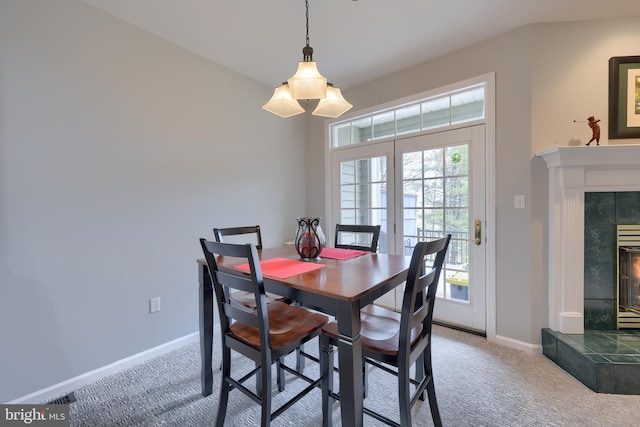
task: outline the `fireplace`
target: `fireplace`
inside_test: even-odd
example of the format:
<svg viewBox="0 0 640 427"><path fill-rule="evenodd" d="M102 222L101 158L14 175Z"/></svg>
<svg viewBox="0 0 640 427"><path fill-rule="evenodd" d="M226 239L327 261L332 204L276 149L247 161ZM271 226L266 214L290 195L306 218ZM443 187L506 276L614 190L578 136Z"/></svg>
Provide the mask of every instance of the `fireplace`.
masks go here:
<svg viewBox="0 0 640 427"><path fill-rule="evenodd" d="M549 173L548 266L549 271L548 282L549 329L566 334L584 334L585 327L585 194L601 192L640 192L640 145L629 144L591 147L559 147L536 154L546 161ZM612 266L616 259L615 240L610 247L612 262Z"/></svg>
<svg viewBox="0 0 640 427"><path fill-rule="evenodd" d="M603 393L628 394L640 395L640 360L637 356L640 345L640 328L617 328L618 285L618 246L634 249L640 248L640 238L618 244L616 238L618 226L629 224L640 226L640 145L614 145L616 146L560 147L537 154L547 162L549 176L548 235L548 326L542 329L542 353L595 392ZM623 267L628 273L630 290L639 273L632 269L637 265L639 255L629 252L628 264L624 260ZM633 300L635 294L627 292L623 299Z"/></svg>
<svg viewBox="0 0 640 427"><path fill-rule="evenodd" d="M617 320L618 328L640 328L640 225L619 225L617 228L617 258L618 272L617 277L618 281L617 286L618 291L617 312Z"/></svg>

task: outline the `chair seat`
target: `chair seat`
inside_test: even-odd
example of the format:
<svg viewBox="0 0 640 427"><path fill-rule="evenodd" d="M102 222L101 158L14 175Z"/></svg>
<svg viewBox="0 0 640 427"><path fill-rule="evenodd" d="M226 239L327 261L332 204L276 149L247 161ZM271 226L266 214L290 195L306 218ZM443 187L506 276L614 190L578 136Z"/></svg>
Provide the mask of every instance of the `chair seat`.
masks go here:
<svg viewBox="0 0 640 427"><path fill-rule="evenodd" d="M392 356L397 355L398 351L401 314L391 310L372 304L361 309L361 332L360 332L363 349ZM338 339L338 327L337 322L331 322L323 327L323 333L334 339ZM420 337L422 330L422 325L421 323L412 329L411 334L411 344L414 345Z"/></svg>
<svg viewBox="0 0 640 427"><path fill-rule="evenodd" d="M241 305L251 308L256 309L255 296L253 293L249 292L237 291L239 292L233 292L230 297L235 302ZM267 304L270 304L276 301L288 302L287 298L274 294L266 292L265 295Z"/></svg>
<svg viewBox="0 0 640 427"><path fill-rule="evenodd" d="M285 347L290 344L301 340L319 329L329 321L328 317L324 315L278 301L274 301L267 306L268 312L270 331L270 340L272 349L279 349ZM246 344L258 349L260 348L260 338L258 329L236 322L231 327L231 333L237 338Z"/></svg>

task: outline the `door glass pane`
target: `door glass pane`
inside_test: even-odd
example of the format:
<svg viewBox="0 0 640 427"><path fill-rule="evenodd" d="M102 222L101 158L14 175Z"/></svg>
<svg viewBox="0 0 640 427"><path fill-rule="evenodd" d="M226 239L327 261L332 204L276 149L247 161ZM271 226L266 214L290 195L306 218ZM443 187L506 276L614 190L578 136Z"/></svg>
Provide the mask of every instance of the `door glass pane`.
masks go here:
<svg viewBox="0 0 640 427"><path fill-rule="evenodd" d="M342 184L351 184L355 183L355 170L356 168L355 161L345 161L340 164L340 173L341 175L340 180Z"/></svg>
<svg viewBox="0 0 640 427"><path fill-rule="evenodd" d="M403 177L404 181L413 179L418 180L422 179L423 173L422 156L422 152L403 153Z"/></svg>
<svg viewBox="0 0 640 427"><path fill-rule="evenodd" d="M419 206L424 206L421 189L422 187L422 182L418 180L405 180L403 183L403 208L411 208L415 209Z"/></svg>
<svg viewBox="0 0 640 427"><path fill-rule="evenodd" d="M461 177L445 178L445 185L447 189L445 202L448 207L468 207L468 176Z"/></svg>
<svg viewBox="0 0 640 427"><path fill-rule="evenodd" d="M370 191L369 204L369 208L386 208L386 197L382 198L383 191L387 190L386 189L386 183L378 182L380 183L371 183L369 186Z"/></svg>
<svg viewBox="0 0 640 427"><path fill-rule="evenodd" d="M443 149L435 149L423 152L424 160L423 170L421 174L423 178L427 178L440 177L444 176L443 161Z"/></svg>
<svg viewBox="0 0 640 427"><path fill-rule="evenodd" d="M461 302L469 303L468 258L469 198L468 157L468 144L457 146L416 151L403 154L403 223L404 227L403 242L405 255L410 255L413 247L417 241L431 240L441 237L448 232L452 234L449 251L437 293L438 297Z"/></svg>
<svg viewBox="0 0 640 427"><path fill-rule="evenodd" d="M419 235L430 239L436 236L441 237L444 231L445 227L445 209L424 209L423 212L424 212L422 228Z"/></svg>
<svg viewBox="0 0 640 427"><path fill-rule="evenodd" d="M381 156L340 162L340 193L341 197L340 204L340 223L346 224L369 225L381 225L379 252L386 253L386 242L387 224L386 220L387 168L387 156Z"/></svg>
<svg viewBox="0 0 640 427"><path fill-rule="evenodd" d="M341 193L341 204L342 208L346 210L352 211L356 208L355 195L355 190L353 186L348 186L346 185L341 187L340 191ZM350 224L350 222L346 222Z"/></svg>
<svg viewBox="0 0 640 427"><path fill-rule="evenodd" d="M424 207L444 207L444 184L445 180L441 178L433 178L431 179L426 179L423 181L424 189Z"/></svg>
<svg viewBox="0 0 640 427"><path fill-rule="evenodd" d="M445 147L445 167L447 176L452 176L459 175L464 176L468 175L468 162L469 158L468 153L468 145L464 145Z"/></svg>

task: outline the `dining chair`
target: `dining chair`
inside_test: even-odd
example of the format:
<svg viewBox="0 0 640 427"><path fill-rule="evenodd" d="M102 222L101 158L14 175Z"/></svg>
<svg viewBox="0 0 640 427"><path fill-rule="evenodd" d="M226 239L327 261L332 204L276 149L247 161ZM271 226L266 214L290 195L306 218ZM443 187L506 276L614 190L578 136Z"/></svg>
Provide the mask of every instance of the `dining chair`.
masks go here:
<svg viewBox="0 0 640 427"><path fill-rule="evenodd" d="M364 225L336 224L334 244L334 248L361 250L375 253L377 251L381 225ZM299 372L304 372L305 366L305 359L309 359L317 362L319 359L312 355L304 351L304 345L297 350L296 367Z"/></svg>
<svg viewBox="0 0 640 427"><path fill-rule="evenodd" d="M262 238L260 225L246 226L223 228L214 228L213 231L216 242L224 242L224 236L234 239L234 242L229 241L225 243L254 243L258 251L262 249ZM255 308L255 301L251 292L234 292L231 296L232 300L237 303L248 307ZM285 298L271 293L266 293L268 303L275 301L289 301Z"/></svg>
<svg viewBox="0 0 640 427"><path fill-rule="evenodd" d="M321 385L321 377L313 379L300 374L294 369L283 364L281 368L310 384L276 409L272 410L272 366L304 343L320 335L322 327L328 322L328 316L276 300L267 305L263 277L256 246L251 244L243 245L208 241L204 239L199 239L208 265L220 319L222 355L222 375L216 425L222 427L225 421L230 390L237 390L243 393L261 406L261 426L269 426L271 421L304 396ZM241 258L249 264L250 274L219 269L215 259L220 256ZM238 362L237 358L230 357L232 350L254 361L256 368L239 378L238 373L232 371L232 362ZM225 288L253 293L256 309L232 303ZM256 393L245 386L245 381L254 376L258 379ZM320 355L322 363L324 355Z"/></svg>
<svg viewBox="0 0 640 427"><path fill-rule="evenodd" d="M431 350L432 322L433 311L439 279L451 236L449 233L445 237L431 241L417 243L413 251L404 292L401 313L371 304L361 310L361 337L364 365L369 364L395 375L397 379L400 419L399 423L380 413L365 407L363 412L386 424L394 426L411 426L411 409L419 399L424 400L426 390L434 426L442 426L438 407L433 379ZM337 345L339 337L337 323L333 321L322 328L321 346L327 354L320 358L321 362L324 426L331 426L331 407L334 400L339 400L339 394L333 392L333 366L332 347ZM415 375L411 376L410 369L415 364Z"/></svg>
<svg viewBox="0 0 640 427"><path fill-rule="evenodd" d="M226 237L234 241L229 243L254 243L257 250L262 250L262 238L260 225L245 226L222 228L214 228L213 232L216 241L225 243L222 238ZM250 292L237 291L230 294L231 302L254 309L256 309L254 294ZM275 301L280 301L290 303L289 299L278 295L266 292L267 305ZM278 368L278 391L285 391L284 371Z"/></svg>
<svg viewBox="0 0 640 427"><path fill-rule="evenodd" d="M378 243L380 232L380 225L362 225L340 224L336 224L335 235L335 242L334 247L339 248L360 250L364 250L372 252L376 252L378 247Z"/></svg>

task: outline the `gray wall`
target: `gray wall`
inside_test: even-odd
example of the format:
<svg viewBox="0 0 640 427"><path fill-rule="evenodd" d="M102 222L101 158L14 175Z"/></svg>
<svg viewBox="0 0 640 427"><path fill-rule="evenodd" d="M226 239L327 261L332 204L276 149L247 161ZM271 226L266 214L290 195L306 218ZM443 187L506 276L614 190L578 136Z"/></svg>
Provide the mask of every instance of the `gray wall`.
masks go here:
<svg viewBox="0 0 640 427"><path fill-rule="evenodd" d="M530 25L390 76L343 91L356 110L363 110L407 96L494 71L496 75L496 252L496 331L498 338L534 346L540 343L540 330L548 323L547 292L547 241L548 183L545 162L534 156L536 152L577 141L584 145L592 134L586 124L573 122L594 115L602 119L602 144L607 144L608 60L611 56L637 55L640 44L640 17L605 21ZM308 124L308 158L324 158L324 120L315 119ZM324 194L324 171L317 167L318 180L308 182L308 194ZM324 198L307 199L308 210L324 211ZM515 210L513 197L518 194L526 195L525 210ZM640 142L636 140L613 140L612 144Z"/></svg>
<svg viewBox="0 0 640 427"><path fill-rule="evenodd" d="M293 237L296 216L306 214L304 186L305 118L283 120L259 108L272 95L272 90L75 0L1 0L0 5L0 343L0 402L9 401L106 365L198 330L196 258L203 256L197 240L201 237L213 238L211 227L261 223L267 247ZM148 299L162 297L162 312L148 314Z"/></svg>

